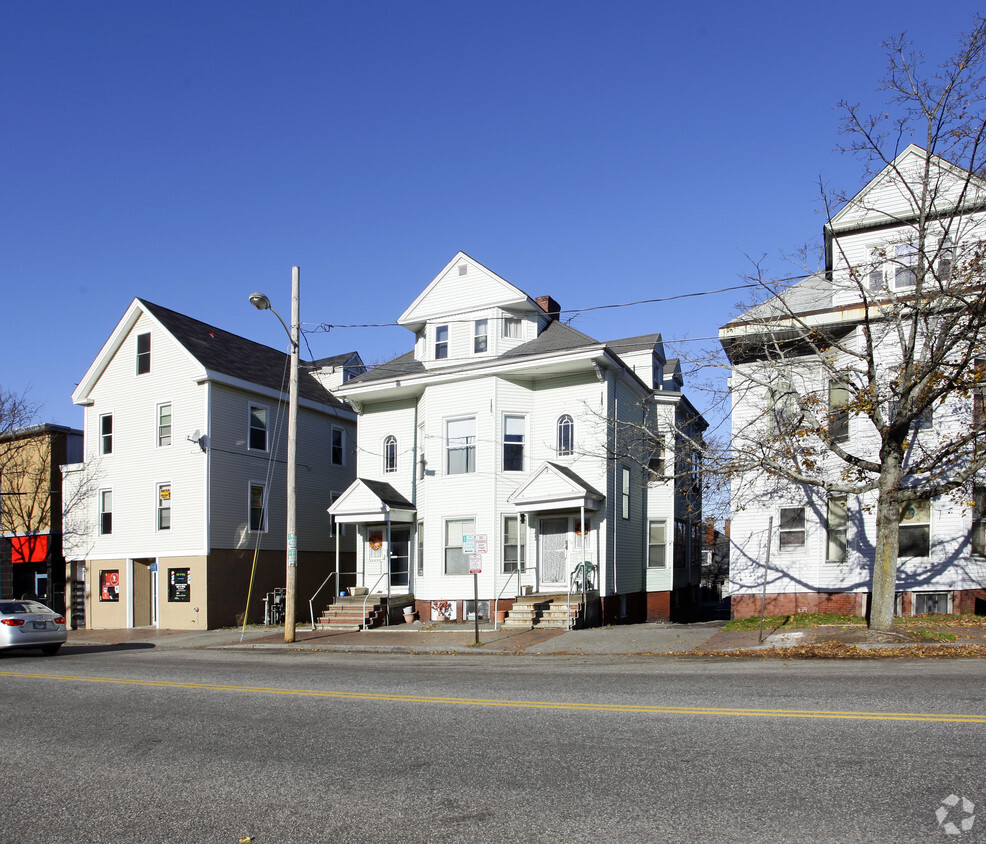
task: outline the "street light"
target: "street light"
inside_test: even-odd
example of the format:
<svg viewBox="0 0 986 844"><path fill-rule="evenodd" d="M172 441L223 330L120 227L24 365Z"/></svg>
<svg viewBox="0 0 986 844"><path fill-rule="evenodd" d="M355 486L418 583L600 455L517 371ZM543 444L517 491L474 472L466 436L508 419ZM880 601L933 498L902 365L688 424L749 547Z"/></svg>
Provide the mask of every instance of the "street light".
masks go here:
<svg viewBox="0 0 986 844"><path fill-rule="evenodd" d="M261 293L252 293L248 300L259 310L270 310L278 318L288 335L291 348L287 461L287 541L285 607L285 643L295 642L295 619L297 564L297 545L296 522L297 511L296 494L298 391L300 317L300 268L296 266L292 268L292 291L290 328L272 306L267 296Z"/></svg>

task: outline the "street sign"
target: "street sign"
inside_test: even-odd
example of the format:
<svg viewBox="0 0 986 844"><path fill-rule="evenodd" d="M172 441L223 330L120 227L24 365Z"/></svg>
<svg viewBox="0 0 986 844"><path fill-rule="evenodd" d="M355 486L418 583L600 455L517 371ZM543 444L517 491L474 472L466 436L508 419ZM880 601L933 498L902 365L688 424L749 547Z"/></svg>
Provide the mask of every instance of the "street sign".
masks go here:
<svg viewBox="0 0 986 844"><path fill-rule="evenodd" d="M475 535L469 534L462 534L462 550L464 554L471 554L475 553Z"/></svg>
<svg viewBox="0 0 986 844"><path fill-rule="evenodd" d="M471 574L478 574L482 572L482 557L478 554L471 554L469 557L469 563L470 567L469 572Z"/></svg>
<svg viewBox="0 0 986 844"><path fill-rule="evenodd" d="M475 552L482 554L488 552L488 537L484 534L474 534Z"/></svg>

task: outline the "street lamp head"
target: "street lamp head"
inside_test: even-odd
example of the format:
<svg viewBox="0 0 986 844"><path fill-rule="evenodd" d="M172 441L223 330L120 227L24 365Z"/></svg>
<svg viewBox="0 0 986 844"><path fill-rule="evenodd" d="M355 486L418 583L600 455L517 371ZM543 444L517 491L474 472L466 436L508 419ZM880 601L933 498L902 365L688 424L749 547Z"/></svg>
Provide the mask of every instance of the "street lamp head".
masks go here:
<svg viewBox="0 0 986 844"><path fill-rule="evenodd" d="M249 295L249 300L252 305L259 310L271 309L271 304L269 299L262 293L256 292Z"/></svg>

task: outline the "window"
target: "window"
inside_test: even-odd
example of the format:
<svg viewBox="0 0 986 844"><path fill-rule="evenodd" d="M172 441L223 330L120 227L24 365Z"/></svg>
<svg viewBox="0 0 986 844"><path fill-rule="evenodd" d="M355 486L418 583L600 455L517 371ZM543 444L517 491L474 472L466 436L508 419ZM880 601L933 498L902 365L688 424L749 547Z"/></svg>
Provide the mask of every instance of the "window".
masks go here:
<svg viewBox="0 0 986 844"><path fill-rule="evenodd" d="M630 470L626 467L622 467L621 473L622 483L622 519L629 519L630 507Z"/></svg>
<svg viewBox="0 0 986 844"><path fill-rule="evenodd" d="M473 417L465 419L447 420L446 425L447 457L446 472L450 475L466 473L472 473L476 471L476 421Z"/></svg>
<svg viewBox="0 0 986 844"><path fill-rule="evenodd" d="M172 445L172 405L168 403L158 406L157 431L157 443L158 447L164 447Z"/></svg>
<svg viewBox="0 0 986 844"><path fill-rule="evenodd" d="M940 243L937 264L937 275L938 281L943 283L951 280L952 269L955 258L955 246L949 237L945 236Z"/></svg>
<svg viewBox="0 0 986 844"><path fill-rule="evenodd" d="M101 490L99 493L99 503L100 513L99 530L100 534L107 535L112 534L112 523L113 519L112 504L112 490Z"/></svg>
<svg viewBox="0 0 986 844"><path fill-rule="evenodd" d="M843 382L829 382L829 434L834 442L846 442L849 438L849 415L848 411L849 393L847 385Z"/></svg>
<svg viewBox="0 0 986 844"><path fill-rule="evenodd" d="M833 498L828 500L827 509L827 561L839 563L845 562L847 554L847 502L845 498Z"/></svg>
<svg viewBox="0 0 986 844"><path fill-rule="evenodd" d="M789 434L799 421L799 412L798 397L790 383L786 381L780 381L770 388L768 396L768 423L773 434Z"/></svg>
<svg viewBox="0 0 986 844"><path fill-rule="evenodd" d="M789 507L780 509L779 546L780 550L790 550L804 547L806 543L806 513L804 507Z"/></svg>
<svg viewBox="0 0 986 844"><path fill-rule="evenodd" d="M688 524L683 520L675 519L674 530L675 529L673 555L674 553L673 564L675 568L684 568L686 563Z"/></svg>
<svg viewBox="0 0 986 844"><path fill-rule="evenodd" d="M435 333L435 360L448 358L448 332L449 330L447 325L436 326Z"/></svg>
<svg viewBox="0 0 986 844"><path fill-rule="evenodd" d="M266 492L265 485L261 483L251 483L249 490L249 530L252 532L266 532L267 527L266 522Z"/></svg>
<svg viewBox="0 0 986 844"><path fill-rule="evenodd" d="M899 525L899 542L898 557L926 557L930 555L930 501L926 499L921 499L904 503L901 508L901 515Z"/></svg>
<svg viewBox="0 0 986 844"><path fill-rule="evenodd" d="M267 423L268 413L267 408L255 405L250 405L249 431L248 446L249 450L267 451L268 446L267 433Z"/></svg>
<svg viewBox="0 0 986 844"><path fill-rule="evenodd" d="M558 456L571 456L574 452L574 422L571 416L566 414L560 417L557 423L557 440L556 451Z"/></svg>
<svg viewBox="0 0 986 844"><path fill-rule="evenodd" d="M136 371L137 375L146 374L150 372L151 364L151 337L150 333L137 335Z"/></svg>
<svg viewBox="0 0 986 844"><path fill-rule="evenodd" d="M978 359L974 362L972 391L973 397L973 425L977 428L986 427L986 360Z"/></svg>
<svg viewBox="0 0 986 844"><path fill-rule="evenodd" d="M463 549L463 536L474 534L475 519L450 519L445 522L445 574L469 574L469 563L468 556Z"/></svg>
<svg viewBox="0 0 986 844"><path fill-rule="evenodd" d="M664 436L659 434L651 434L650 438L651 454L648 460L648 468L652 474L661 477L665 475L666 468Z"/></svg>
<svg viewBox="0 0 986 844"><path fill-rule="evenodd" d="M507 317L502 320L502 335L504 338L517 339L521 338L521 318Z"/></svg>
<svg viewBox="0 0 986 844"><path fill-rule="evenodd" d="M504 417L503 462L503 471L524 471L524 447L526 423L526 416L508 415Z"/></svg>
<svg viewBox="0 0 986 844"><path fill-rule="evenodd" d="M979 556L986 556L986 487L977 487L973 491L974 505L972 515L972 526L970 538L972 553Z"/></svg>
<svg viewBox="0 0 986 844"><path fill-rule="evenodd" d="M111 414L106 414L99 417L100 442L99 449L100 454L105 455L111 454L113 450L113 418Z"/></svg>
<svg viewBox="0 0 986 844"><path fill-rule="evenodd" d="M519 515L506 515L503 519L502 566L503 574L526 570L525 563L525 546L524 527L521 523Z"/></svg>
<svg viewBox="0 0 986 844"><path fill-rule="evenodd" d="M481 319L474 322L474 353L479 354L488 352L488 319Z"/></svg>
<svg viewBox="0 0 986 844"><path fill-rule="evenodd" d="M346 535L346 524L338 522L333 516L331 519L330 532L330 536L337 536L341 537ZM330 491L329 498L330 506L341 497L341 493L337 491Z"/></svg>
<svg viewBox="0 0 986 844"><path fill-rule="evenodd" d="M331 431L331 461L332 465L345 466L345 433L344 429L337 427L333 427Z"/></svg>
<svg viewBox="0 0 986 844"><path fill-rule="evenodd" d="M666 556L667 534L666 528L667 524L665 520L649 521L648 556L648 568L667 568Z"/></svg>
<svg viewBox="0 0 986 844"><path fill-rule="evenodd" d="M895 245L895 259L894 282L895 291L914 287L916 283L916 269L918 257L918 250L916 244L912 243Z"/></svg>
<svg viewBox="0 0 986 844"><path fill-rule="evenodd" d="M932 614L949 614L949 592L917 592L913 594L913 615Z"/></svg>
<svg viewBox="0 0 986 844"><path fill-rule="evenodd" d="M424 521L417 522L416 539L416 570L418 576L424 576Z"/></svg>
<svg viewBox="0 0 986 844"><path fill-rule="evenodd" d="M101 570L99 573L99 601L119 602L120 581L119 570Z"/></svg>
<svg viewBox="0 0 986 844"><path fill-rule="evenodd" d="M171 526L171 483L166 484L159 484L157 488L157 530L161 531L170 530Z"/></svg>
<svg viewBox="0 0 986 844"><path fill-rule="evenodd" d="M388 435L384 440L383 447L384 473L392 473L397 471L397 442L396 437L392 435Z"/></svg>
<svg viewBox="0 0 986 844"><path fill-rule="evenodd" d="M886 258L886 249L883 247L875 247L870 250L870 262L867 278L869 290L876 293L884 288L884 262Z"/></svg>
<svg viewBox="0 0 986 844"><path fill-rule="evenodd" d="M426 476L426 469L427 463L424 449L425 437L424 428L423 424L418 426L417 432L418 454L418 467L417 474L418 480L423 480Z"/></svg>

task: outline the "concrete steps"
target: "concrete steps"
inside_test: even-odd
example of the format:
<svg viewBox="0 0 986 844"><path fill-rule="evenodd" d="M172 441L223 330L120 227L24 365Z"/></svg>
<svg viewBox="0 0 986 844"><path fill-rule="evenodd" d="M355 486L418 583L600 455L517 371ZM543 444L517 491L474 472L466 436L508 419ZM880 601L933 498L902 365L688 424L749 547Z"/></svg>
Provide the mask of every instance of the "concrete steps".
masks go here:
<svg viewBox="0 0 986 844"><path fill-rule="evenodd" d="M366 603L366 615L363 611L364 596L338 598L335 603L327 607L316 621L315 628L321 630L353 631L378 627L383 624L386 614L386 609L382 604L372 603L372 599Z"/></svg>
<svg viewBox="0 0 986 844"><path fill-rule="evenodd" d="M529 629L535 627L550 629L566 629L579 626L582 615L582 603L577 601L567 602L567 595L536 595L520 596L508 613L502 627L506 628Z"/></svg>

